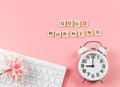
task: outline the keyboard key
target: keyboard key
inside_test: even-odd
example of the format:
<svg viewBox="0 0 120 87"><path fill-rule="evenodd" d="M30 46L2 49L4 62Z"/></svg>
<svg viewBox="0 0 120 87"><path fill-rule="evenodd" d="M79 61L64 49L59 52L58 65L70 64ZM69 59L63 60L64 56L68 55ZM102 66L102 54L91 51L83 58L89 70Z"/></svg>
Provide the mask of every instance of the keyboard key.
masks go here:
<svg viewBox="0 0 120 87"><path fill-rule="evenodd" d="M62 77L62 73L56 71L55 70L54 75L56 78L61 78Z"/></svg>
<svg viewBox="0 0 120 87"><path fill-rule="evenodd" d="M47 73L47 69L45 68L43 68L41 72L42 73L44 74Z"/></svg>
<svg viewBox="0 0 120 87"><path fill-rule="evenodd" d="M27 83L25 83L24 87L31 87L31 85Z"/></svg>
<svg viewBox="0 0 120 87"><path fill-rule="evenodd" d="M36 86L37 85L39 86L37 87L42 87L42 81L37 80Z"/></svg>
<svg viewBox="0 0 120 87"><path fill-rule="evenodd" d="M57 85L61 84L61 80L59 79L55 79L55 84L59 84Z"/></svg>
<svg viewBox="0 0 120 87"><path fill-rule="evenodd" d="M30 81L31 82L29 83L36 84L36 80L35 79L31 79Z"/></svg>
<svg viewBox="0 0 120 87"><path fill-rule="evenodd" d="M41 73L37 73L37 77L38 79L42 79L42 74Z"/></svg>
<svg viewBox="0 0 120 87"><path fill-rule="evenodd" d="M24 82L27 83L31 82L30 81L30 77L25 76L24 78Z"/></svg>
<svg viewBox="0 0 120 87"><path fill-rule="evenodd" d="M49 80L52 84L54 82L55 78L53 77L49 77Z"/></svg>
<svg viewBox="0 0 120 87"><path fill-rule="evenodd" d="M30 74L31 77L36 77L36 73L33 71L31 71Z"/></svg>
<svg viewBox="0 0 120 87"><path fill-rule="evenodd" d="M43 80L48 80L48 76L47 75L43 75Z"/></svg>
<svg viewBox="0 0 120 87"><path fill-rule="evenodd" d="M53 71L52 70L48 70L48 75L52 76L53 75Z"/></svg>

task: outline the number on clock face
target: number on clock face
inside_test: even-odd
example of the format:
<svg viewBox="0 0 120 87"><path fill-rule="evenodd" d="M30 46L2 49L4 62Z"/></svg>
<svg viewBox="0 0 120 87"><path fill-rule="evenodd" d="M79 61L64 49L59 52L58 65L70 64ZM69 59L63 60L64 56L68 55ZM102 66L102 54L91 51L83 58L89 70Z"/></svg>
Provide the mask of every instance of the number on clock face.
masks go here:
<svg viewBox="0 0 120 87"><path fill-rule="evenodd" d="M83 55L80 59L79 63L78 64L78 69L80 74L86 79L91 81L95 81L100 79L104 77L106 74L108 70L108 63L105 57L101 54L97 52L87 52L87 53Z"/></svg>

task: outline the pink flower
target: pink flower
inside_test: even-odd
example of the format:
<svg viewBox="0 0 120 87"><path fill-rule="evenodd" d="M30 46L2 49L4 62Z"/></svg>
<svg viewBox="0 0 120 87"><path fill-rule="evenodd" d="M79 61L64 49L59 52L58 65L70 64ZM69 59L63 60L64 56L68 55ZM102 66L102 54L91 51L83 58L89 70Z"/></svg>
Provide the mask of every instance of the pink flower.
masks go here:
<svg viewBox="0 0 120 87"><path fill-rule="evenodd" d="M22 63L21 59L16 55L8 54L9 53L5 54L4 60L5 62L6 67L2 70L3 74L5 73L8 74L9 78L10 77L12 81L13 84L13 82L17 82L19 78L20 80L24 75L25 70L26 72L25 68Z"/></svg>

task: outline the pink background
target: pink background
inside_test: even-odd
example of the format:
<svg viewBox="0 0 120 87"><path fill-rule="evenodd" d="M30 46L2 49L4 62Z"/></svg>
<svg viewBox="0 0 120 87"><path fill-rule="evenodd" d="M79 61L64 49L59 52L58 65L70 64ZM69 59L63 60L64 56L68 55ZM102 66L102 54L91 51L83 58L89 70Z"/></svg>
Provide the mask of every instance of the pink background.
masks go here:
<svg viewBox="0 0 120 87"><path fill-rule="evenodd" d="M9 50L17 52L34 57L59 64L67 67L67 72L64 80L63 87L120 87L120 49L119 47L120 43L120 39L118 39L120 36L120 5L120 1L118 0L0 0L0 47ZM77 62L79 58L77 54L77 51L80 45L89 40L96 40L101 41L106 47L107 45L108 54L107 58L109 62L109 71L107 75L103 79L104 83L102 85L100 82L92 83L87 82L83 84L82 81L83 80L79 75L77 71ZM91 30L92 29L98 28L102 29L102 36L98 37L94 37L76 38L63 38L59 39L53 38L49 38L47 35L48 30L51 29L56 30L54 31L61 30L59 31L68 30L68 31L75 30L84 30L84 28L60 28L59 25L59 21L63 19L70 19L75 20L77 19L82 20L84 19L89 20Z"/></svg>

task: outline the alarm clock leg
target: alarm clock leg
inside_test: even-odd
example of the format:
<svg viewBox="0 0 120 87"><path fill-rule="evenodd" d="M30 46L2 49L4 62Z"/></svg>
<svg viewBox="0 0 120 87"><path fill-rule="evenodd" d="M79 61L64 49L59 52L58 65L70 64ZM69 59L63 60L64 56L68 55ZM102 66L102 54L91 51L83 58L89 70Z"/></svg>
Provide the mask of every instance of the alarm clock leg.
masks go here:
<svg viewBox="0 0 120 87"><path fill-rule="evenodd" d="M86 81L85 77L84 80L82 82L84 83Z"/></svg>
<svg viewBox="0 0 120 87"><path fill-rule="evenodd" d="M104 82L100 79L99 81L102 83Z"/></svg>

